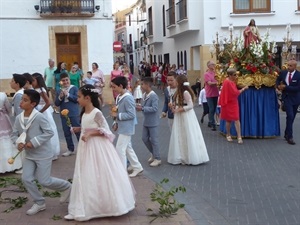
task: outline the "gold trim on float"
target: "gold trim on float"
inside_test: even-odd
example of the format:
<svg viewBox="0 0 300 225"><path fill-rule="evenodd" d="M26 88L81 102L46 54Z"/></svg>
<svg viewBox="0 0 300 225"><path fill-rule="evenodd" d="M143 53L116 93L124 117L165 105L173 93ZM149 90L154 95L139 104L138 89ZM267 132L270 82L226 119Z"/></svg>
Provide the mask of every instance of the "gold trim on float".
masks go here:
<svg viewBox="0 0 300 225"><path fill-rule="evenodd" d="M236 83L238 87L253 86L257 89L259 89L263 86L270 87L274 87L276 83L276 80L278 76L278 75L277 71L272 74L263 74L259 72L253 74L249 74L243 75L238 71L237 72L238 77ZM221 86L223 82L227 77L227 74L226 74L220 70L221 67L218 63L216 66L216 71L215 78L218 82L218 86Z"/></svg>

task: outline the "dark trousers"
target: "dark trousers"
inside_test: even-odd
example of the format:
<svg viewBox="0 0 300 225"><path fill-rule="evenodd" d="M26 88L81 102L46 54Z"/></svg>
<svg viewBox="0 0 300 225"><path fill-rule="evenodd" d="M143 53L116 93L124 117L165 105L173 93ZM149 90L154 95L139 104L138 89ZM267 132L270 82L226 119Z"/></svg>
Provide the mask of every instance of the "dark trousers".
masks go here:
<svg viewBox="0 0 300 225"><path fill-rule="evenodd" d="M64 134L65 138L65 139L67 143L68 150L73 152L75 148L74 145L72 137L72 132L71 134L70 128L66 123L66 118L62 116L61 117L61 121ZM79 118L80 117L76 117L70 116L71 126L74 127L80 127ZM78 141L79 141L80 133L75 133L75 135Z"/></svg>
<svg viewBox="0 0 300 225"><path fill-rule="evenodd" d="M217 126L216 125L214 116L215 114L217 105L218 97L207 97L207 101L209 109L209 124L213 127Z"/></svg>
<svg viewBox="0 0 300 225"><path fill-rule="evenodd" d="M292 139L293 137L293 123L296 116L298 107L300 105L293 105L287 102L284 102L284 106L286 111L286 120L285 137L286 135L288 139Z"/></svg>

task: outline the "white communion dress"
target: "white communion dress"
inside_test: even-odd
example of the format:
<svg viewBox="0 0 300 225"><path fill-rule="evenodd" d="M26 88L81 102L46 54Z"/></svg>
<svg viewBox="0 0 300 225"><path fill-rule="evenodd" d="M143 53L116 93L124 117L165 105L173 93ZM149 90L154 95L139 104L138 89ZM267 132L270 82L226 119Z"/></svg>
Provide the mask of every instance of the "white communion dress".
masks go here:
<svg viewBox="0 0 300 225"><path fill-rule="evenodd" d="M192 98L189 92L185 90L184 95L184 112L175 113L171 134L169 147L168 158L168 162L171 164L179 164L196 165L204 163L209 161L209 158L206 147L203 137L202 132L197 119L195 112L193 108L193 103Z"/></svg>
<svg viewBox="0 0 300 225"><path fill-rule="evenodd" d="M122 163L118 155L112 142L114 138L114 134L110 130L108 125L101 111L95 108L89 113L84 113L82 117L81 130L81 136L90 129L94 129L100 132L104 136L91 136L85 143L80 137L77 153L73 181L68 210L70 216L79 221L86 221L93 218L115 216L119 216L127 213L135 208L135 192L127 172Z"/></svg>

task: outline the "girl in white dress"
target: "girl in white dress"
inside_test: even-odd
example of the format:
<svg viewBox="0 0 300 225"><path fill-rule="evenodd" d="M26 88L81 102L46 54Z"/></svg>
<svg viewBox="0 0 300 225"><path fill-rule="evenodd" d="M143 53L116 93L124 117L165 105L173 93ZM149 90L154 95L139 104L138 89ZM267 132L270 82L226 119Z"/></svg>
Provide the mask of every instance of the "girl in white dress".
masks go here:
<svg viewBox="0 0 300 225"><path fill-rule="evenodd" d="M81 115L81 127L73 127L72 130L76 133L81 131L81 135L77 150L76 160L72 186L68 210L68 214L64 218L68 220L86 221L91 219L100 217L119 216L127 213L135 208L135 192L127 172L122 163L117 153L113 144L114 135L110 130L108 125L102 113L99 109L98 92L92 85L84 85L79 89L78 96L78 102L83 109Z"/></svg>
<svg viewBox="0 0 300 225"><path fill-rule="evenodd" d="M134 91L133 95L136 102L137 103L139 103L140 105L141 101L143 94L141 88L140 81L141 80L137 79L134 86Z"/></svg>
<svg viewBox="0 0 300 225"><path fill-rule="evenodd" d="M12 131L12 128L10 120L9 115L11 112L11 106L9 102L5 93L1 92L0 93L0 128L1 126L0 133L0 173L3 173L13 171L22 167L22 165L21 161L22 157L20 156L16 157L14 162L15 163L11 164L8 163L8 159L16 155L18 152L17 148L13 144L10 138L10 135Z"/></svg>
<svg viewBox="0 0 300 225"><path fill-rule="evenodd" d="M35 74L32 74L33 82L32 80L32 85L35 90L40 93L41 97L40 101L36 108L42 113L45 115L49 123L49 125L52 129L54 133L53 137L50 139L51 145L53 149L54 157L53 155L53 160L57 159L60 153L60 151L59 138L56 124L53 117L53 111L54 111L52 107L50 107L50 101L46 90L47 90L44 80L41 74L37 73L33 73Z"/></svg>
<svg viewBox="0 0 300 225"><path fill-rule="evenodd" d="M210 161L209 160L205 143L203 137L195 112L193 108L193 104L195 96L187 81L187 77L184 75L179 75L176 80L177 82L177 90L174 95L173 104L169 103L169 107L171 107L174 114L174 120L171 133L168 156L168 162L172 164L180 164L197 165L203 163Z"/></svg>

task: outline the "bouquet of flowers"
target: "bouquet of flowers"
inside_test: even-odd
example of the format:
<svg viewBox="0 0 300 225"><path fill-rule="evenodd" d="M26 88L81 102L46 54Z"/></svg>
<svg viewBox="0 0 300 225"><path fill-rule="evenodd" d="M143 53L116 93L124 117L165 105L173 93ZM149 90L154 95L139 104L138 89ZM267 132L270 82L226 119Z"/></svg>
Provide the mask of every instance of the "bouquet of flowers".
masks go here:
<svg viewBox="0 0 300 225"><path fill-rule="evenodd" d="M67 109L65 109L61 111L61 115L65 117L66 121L66 125L70 127L72 126L70 119L68 115L69 114L69 110Z"/></svg>
<svg viewBox="0 0 300 225"><path fill-rule="evenodd" d="M276 42L270 42L269 39L269 29L263 37L261 42L259 43L252 42L248 48L244 48L243 45L244 42L242 37L234 39L231 43L225 38L224 50L219 54L219 60L223 68L223 71L225 71L230 67L235 67L240 73L242 75L259 73L264 74L270 74L277 73L281 70L275 64L273 60L275 56L275 52Z"/></svg>

